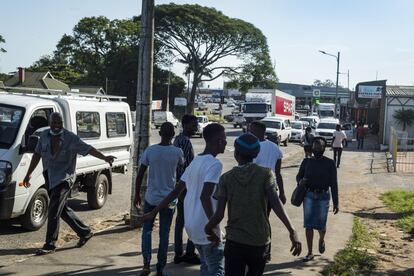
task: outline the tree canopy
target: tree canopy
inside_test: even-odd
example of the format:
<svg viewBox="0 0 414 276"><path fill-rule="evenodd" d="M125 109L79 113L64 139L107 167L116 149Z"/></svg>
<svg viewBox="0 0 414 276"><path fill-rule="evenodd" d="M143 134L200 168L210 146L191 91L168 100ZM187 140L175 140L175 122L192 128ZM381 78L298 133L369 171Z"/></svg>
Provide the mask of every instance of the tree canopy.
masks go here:
<svg viewBox="0 0 414 276"><path fill-rule="evenodd" d="M1 34L0 37L0 44L5 43L5 40ZM0 52L4 53L7 52L4 48L0 47Z"/></svg>
<svg viewBox="0 0 414 276"><path fill-rule="evenodd" d="M403 129L403 131L405 131L407 126L411 126L414 122L414 110L412 109L407 109L401 108L403 109L396 110L394 114L393 115L394 119L396 120L398 124L402 125Z"/></svg>
<svg viewBox="0 0 414 276"><path fill-rule="evenodd" d="M322 87L336 87L336 83L329 79L327 79L324 81L318 80L320 79L315 79L314 83L313 81L313 86ZM338 87L343 87L339 85Z"/></svg>
<svg viewBox="0 0 414 276"><path fill-rule="evenodd" d="M239 19L231 18L213 8L203 7L199 5L184 5L169 4L165 5L158 5L155 10L155 35L158 42L174 55L178 56L181 62L186 64L193 75L193 85L187 112L193 112L193 106L196 90L200 82L211 81L223 75L236 77L240 74L245 75L242 81L256 81L264 74L257 74L249 79L246 75L262 71L254 67L267 66L272 63L266 61L260 65L261 58L269 56L267 42L263 33L252 24ZM242 64L238 66L220 65L219 61L227 57L236 57ZM274 81L275 77L274 71L270 73L266 72L266 77L272 76Z"/></svg>

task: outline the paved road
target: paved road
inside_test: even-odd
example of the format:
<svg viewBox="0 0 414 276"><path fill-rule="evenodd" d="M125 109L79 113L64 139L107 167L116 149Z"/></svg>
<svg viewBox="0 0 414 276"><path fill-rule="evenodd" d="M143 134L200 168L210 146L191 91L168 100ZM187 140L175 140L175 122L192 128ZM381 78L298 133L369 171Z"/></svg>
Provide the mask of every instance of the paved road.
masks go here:
<svg viewBox="0 0 414 276"><path fill-rule="evenodd" d="M106 220L121 219L122 215L129 212L131 191L131 173L124 175L114 174L113 194L109 196L107 203L101 210L89 210L86 200L86 194L83 194L76 198L70 200L70 205L79 215L86 222L97 226L102 226L101 222ZM28 232L24 230L17 224L1 222L0 225L0 266L5 265L18 259L23 255L32 253L33 249L42 245L45 236L46 226L35 232ZM241 134L241 129L233 129L231 125L227 125L226 129L228 145L224 154L218 156L224 165L223 172L227 171L235 165L235 161L233 156L234 150L233 146L235 138ZM196 153L200 153L204 147L204 140L200 138L191 139ZM298 152L298 146L292 143L287 147L282 147L282 151L286 154ZM71 235L68 226L62 222L61 233L61 237L66 235L69 239ZM154 130L152 132L151 142L155 143L159 142L158 131ZM296 165L302 157L300 153L295 159Z"/></svg>

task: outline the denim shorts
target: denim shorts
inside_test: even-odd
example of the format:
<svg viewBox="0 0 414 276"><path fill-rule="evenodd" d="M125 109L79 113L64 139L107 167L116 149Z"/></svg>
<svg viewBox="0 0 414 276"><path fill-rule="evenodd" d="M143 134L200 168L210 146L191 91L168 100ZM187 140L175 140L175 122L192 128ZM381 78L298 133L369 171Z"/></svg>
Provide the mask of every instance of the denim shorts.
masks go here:
<svg viewBox="0 0 414 276"><path fill-rule="evenodd" d="M304 227L308 229L325 230L326 228L327 218L329 209L329 205L330 197L329 191L321 193L319 193L308 191L306 194L303 204L304 216Z"/></svg>

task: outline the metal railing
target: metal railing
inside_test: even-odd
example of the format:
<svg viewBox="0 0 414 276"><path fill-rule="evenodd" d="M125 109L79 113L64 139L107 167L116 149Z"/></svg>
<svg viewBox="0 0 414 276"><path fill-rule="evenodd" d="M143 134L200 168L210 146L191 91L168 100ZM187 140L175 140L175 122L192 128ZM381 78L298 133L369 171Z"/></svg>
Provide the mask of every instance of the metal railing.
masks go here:
<svg viewBox="0 0 414 276"><path fill-rule="evenodd" d="M414 137L408 137L408 133L403 131L398 131L393 127L391 127L390 147L390 151L394 172L408 172L410 173L414 172Z"/></svg>

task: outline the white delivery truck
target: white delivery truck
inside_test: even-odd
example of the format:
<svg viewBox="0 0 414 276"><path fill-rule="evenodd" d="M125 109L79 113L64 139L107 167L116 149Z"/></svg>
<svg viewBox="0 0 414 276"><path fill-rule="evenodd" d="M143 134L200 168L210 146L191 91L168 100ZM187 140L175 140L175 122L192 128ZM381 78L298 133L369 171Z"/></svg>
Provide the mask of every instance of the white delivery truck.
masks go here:
<svg viewBox="0 0 414 276"><path fill-rule="evenodd" d="M250 89L246 94L246 102L243 104L242 109L243 115L247 123L249 123L255 120L260 120L266 117L275 116L293 121L295 112L295 96L286 93L276 89Z"/></svg>
<svg viewBox="0 0 414 276"><path fill-rule="evenodd" d="M0 220L19 218L24 228L31 230L37 230L43 225L47 217L49 198L43 175L43 169L40 162L32 175L30 188L25 188L22 183L29 166L34 149L38 141L40 132L48 128L48 117L53 112L58 112L62 114L65 128L77 134L80 138L106 155L112 155L116 157L112 167L103 161L89 155L84 157L78 156L76 171L76 180L70 196L74 196L80 192L86 192L89 206L93 209L101 208L105 204L107 197L112 191L112 172L125 172L130 159L133 133L132 129L130 108L128 104L121 101L124 97L107 96L61 92L39 89L31 89L31 93L27 95L24 91L16 92L0 91Z"/></svg>
<svg viewBox="0 0 414 276"><path fill-rule="evenodd" d="M335 119L335 104L331 103L319 103L317 106L317 112L320 119Z"/></svg>

